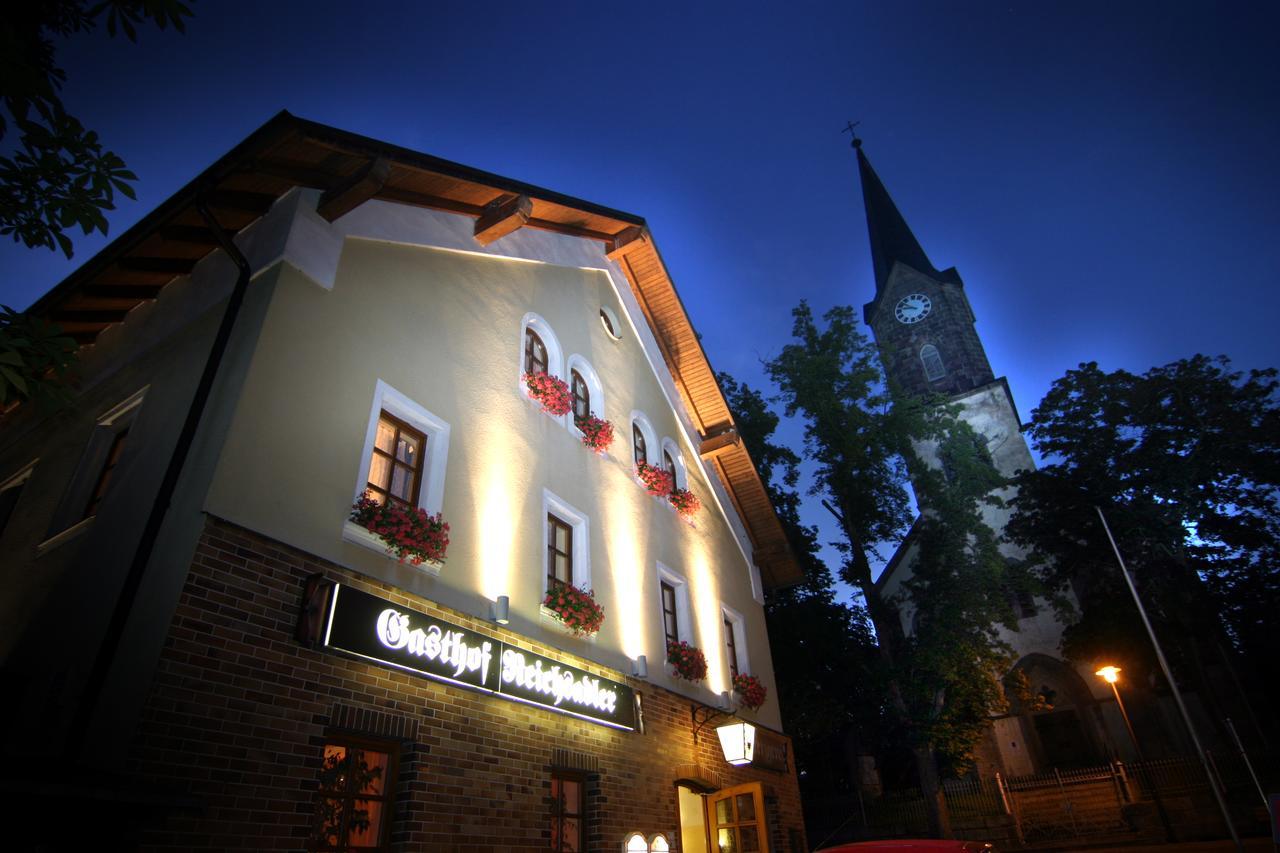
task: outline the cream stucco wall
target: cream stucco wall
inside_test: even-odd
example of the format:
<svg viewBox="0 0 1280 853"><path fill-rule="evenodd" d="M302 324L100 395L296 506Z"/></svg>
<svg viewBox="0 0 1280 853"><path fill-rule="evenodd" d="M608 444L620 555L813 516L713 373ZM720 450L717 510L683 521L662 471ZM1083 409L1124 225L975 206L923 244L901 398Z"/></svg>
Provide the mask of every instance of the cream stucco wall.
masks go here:
<svg viewBox="0 0 1280 853"><path fill-rule="evenodd" d="M668 378L655 369L629 293L620 293L609 271L408 243L453 242L453 216L435 213L449 228L427 228L397 242L350 237L350 223L336 223L341 244L331 281L322 281L284 263L207 498L206 511L453 608L483 616L497 594L511 596L511 629L549 646L572 650L626 673L639 653L648 656L650 680L707 702L729 686L722 635L721 604L744 616L750 669L771 689L768 703L755 717L766 726L780 726L762 608L754 599L738 520L727 516L720 486L708 482L692 451L684 419L672 404ZM379 379L447 423L450 431L442 510L452 529L448 560L438 577L342 538L343 523L355 494L374 390ZM531 311L548 321L559 340L563 362L575 353L587 358L603 382L606 417L615 424L617 439L606 456L587 452L563 421L544 414L521 391L522 319ZM592 585L607 617L595 640L574 639L540 613L544 568L545 489L588 518ZM691 489L704 503L693 524L682 521L663 500L648 497L631 473L629 421L632 410L644 411L659 438L670 436L683 451ZM690 584L693 641L707 652L710 672L706 686L693 687L669 678L664 661L658 594L657 562L683 575ZM602 304L633 322L618 342L608 337L597 318Z"/></svg>

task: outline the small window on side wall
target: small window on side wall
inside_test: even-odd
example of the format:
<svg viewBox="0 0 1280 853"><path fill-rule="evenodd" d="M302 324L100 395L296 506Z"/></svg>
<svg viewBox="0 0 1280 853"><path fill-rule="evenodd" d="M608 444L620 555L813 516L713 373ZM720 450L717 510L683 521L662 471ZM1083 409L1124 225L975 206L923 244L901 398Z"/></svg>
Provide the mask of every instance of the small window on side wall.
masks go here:
<svg viewBox="0 0 1280 853"><path fill-rule="evenodd" d="M383 851L389 849L389 827L396 769L397 750L394 743L339 737L325 739L317 797L308 846L310 851Z"/></svg>
<svg viewBox="0 0 1280 853"><path fill-rule="evenodd" d="M578 370L574 369L571 372L571 379L572 413L575 419L585 419L591 414L590 399L590 391L587 382Z"/></svg>
<svg viewBox="0 0 1280 853"><path fill-rule="evenodd" d="M633 456L634 463L638 465L647 461L647 443L643 432L638 423L632 422Z"/></svg>
<svg viewBox="0 0 1280 853"><path fill-rule="evenodd" d="M548 373L549 360L546 346L540 335L530 327L525 327L524 361L524 372L534 374L544 374Z"/></svg>
<svg viewBox="0 0 1280 853"><path fill-rule="evenodd" d="M573 529L571 525L553 513L547 513L547 589L550 590L558 585L573 585Z"/></svg>

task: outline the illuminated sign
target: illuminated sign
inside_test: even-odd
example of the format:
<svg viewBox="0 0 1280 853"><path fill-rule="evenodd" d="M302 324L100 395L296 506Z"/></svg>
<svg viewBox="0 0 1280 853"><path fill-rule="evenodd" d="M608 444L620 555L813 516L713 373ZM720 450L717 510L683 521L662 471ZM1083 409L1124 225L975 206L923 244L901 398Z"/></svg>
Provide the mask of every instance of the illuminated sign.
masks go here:
<svg viewBox="0 0 1280 853"><path fill-rule="evenodd" d="M628 686L474 632L351 587L316 580L308 587L298 637L331 650L441 681L491 693L616 728L636 730L634 693Z"/></svg>

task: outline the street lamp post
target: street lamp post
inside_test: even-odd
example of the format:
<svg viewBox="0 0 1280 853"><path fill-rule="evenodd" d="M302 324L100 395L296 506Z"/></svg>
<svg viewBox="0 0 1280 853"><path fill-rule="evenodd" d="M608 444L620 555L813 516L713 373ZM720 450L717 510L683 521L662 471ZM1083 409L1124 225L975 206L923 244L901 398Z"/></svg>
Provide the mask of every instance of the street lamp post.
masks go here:
<svg viewBox="0 0 1280 853"><path fill-rule="evenodd" d="M1151 794L1166 835L1167 842L1176 842L1176 835L1162 801L1159 792L1150 775L1143 753L1124 704L1119 693L1117 685L1120 668L1112 665L1100 667L1095 673L1110 685L1137 758L1138 770L1143 785Z"/></svg>

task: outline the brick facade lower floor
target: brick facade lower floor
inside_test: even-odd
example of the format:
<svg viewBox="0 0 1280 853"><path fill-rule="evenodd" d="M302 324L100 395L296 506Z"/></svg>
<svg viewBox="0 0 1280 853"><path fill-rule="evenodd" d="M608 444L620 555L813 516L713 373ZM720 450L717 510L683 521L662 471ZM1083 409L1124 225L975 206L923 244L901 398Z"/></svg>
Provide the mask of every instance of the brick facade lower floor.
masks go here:
<svg viewBox="0 0 1280 853"><path fill-rule="evenodd" d="M726 764L712 726L695 740L689 699L416 597L212 517L207 522L175 614L131 751L130 768L146 783L164 786L194 805L172 812L143 832L145 850L304 850L316 824L326 744L348 742L385 744L396 760L388 824L390 849L442 851L549 850L552 844L552 773L580 780L583 794L581 850L619 851L628 833L664 834L674 850L681 849L679 781L699 793L760 782L770 850L780 853L806 850L795 770L775 771ZM295 635L305 582L316 574L614 681L625 681L642 697L643 733L623 731L306 646Z"/></svg>

